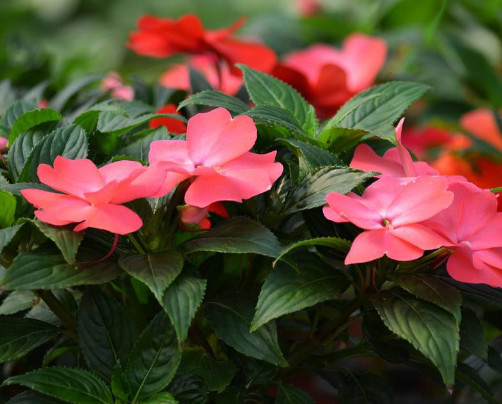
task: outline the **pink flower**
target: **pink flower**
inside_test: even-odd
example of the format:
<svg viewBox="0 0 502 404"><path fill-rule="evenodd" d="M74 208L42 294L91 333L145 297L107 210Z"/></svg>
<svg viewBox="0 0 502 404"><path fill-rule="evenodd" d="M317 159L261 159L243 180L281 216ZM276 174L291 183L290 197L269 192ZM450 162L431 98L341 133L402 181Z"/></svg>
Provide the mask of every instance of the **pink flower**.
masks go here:
<svg viewBox="0 0 502 404"><path fill-rule="evenodd" d="M105 78L102 82L101 87L104 91L110 91L112 97L122 100L128 101L132 101L134 98L134 91L132 87L124 84L122 79L118 73L114 72L110 72Z"/></svg>
<svg viewBox="0 0 502 404"><path fill-rule="evenodd" d="M189 178L193 179L185 195L185 203L202 208L218 201L242 201L269 190L274 182L282 173L284 167L275 161L276 151L261 155L249 152L257 138L256 126L251 118L246 116L239 116L233 119L225 108L218 108L206 113L197 114L188 121L186 140L161 140L152 142L149 155L150 165L168 170L165 182L156 196L166 195L180 182Z"/></svg>
<svg viewBox="0 0 502 404"><path fill-rule="evenodd" d="M208 207L202 208L189 205L185 205L180 208L180 217L181 227L187 230L196 229L207 230L211 228L211 223L209 219L210 213L214 213L224 218L228 218L229 217L228 213L225 208L221 203L218 202L210 204Z"/></svg>
<svg viewBox="0 0 502 404"><path fill-rule="evenodd" d="M149 122L149 128L156 128L160 126L165 126L169 133L176 134L182 134L186 132L186 125L183 121L174 118L166 117L163 117L154 119ZM176 114L181 115L174 104L167 104L162 107L156 111L157 113Z"/></svg>
<svg viewBox="0 0 502 404"><path fill-rule="evenodd" d="M142 225L142 220L136 213L121 204L140 198L151 196L157 192L165 176L164 172L142 166L139 162L127 161L119 161L108 164L98 169L93 162L87 159L72 160L59 156L54 160L54 168L46 164L40 164L37 170L37 174L41 182L63 193L56 193L35 189L21 190L22 195L38 209L35 214L41 221L57 226L78 223L73 231L80 231L89 227L106 230L118 234L126 234L138 230Z"/></svg>
<svg viewBox="0 0 502 404"><path fill-rule="evenodd" d="M0 136L0 154L6 152L8 149L8 139L4 138L5 137Z"/></svg>
<svg viewBox="0 0 502 404"><path fill-rule="evenodd" d="M356 148L350 167L366 171L373 171L381 173L381 177L385 176L402 177L414 177L422 175L437 175L440 173L424 162L414 162L409 152L403 145L401 141L401 135L404 119L403 117L396 127L395 132L398 146L390 149L381 157L373 151L371 147L365 144L361 144Z"/></svg>
<svg viewBox="0 0 502 404"><path fill-rule="evenodd" d="M459 281L469 283L483 283L491 286L502 287L502 213L497 212L497 197L489 191L482 190L470 183L452 183L449 188L455 195L454 200L449 207L424 223L427 226L449 242L445 245L454 250L447 263L447 270L451 277Z"/></svg>
<svg viewBox="0 0 502 404"><path fill-rule="evenodd" d="M175 64L170 69L163 73L159 81L163 86L188 91L190 90L189 65L203 75L211 86L216 89L230 95L235 95L243 84L242 78L231 73L227 64L220 64L220 72L217 71L214 59L207 55L192 56L189 60L189 64Z"/></svg>
<svg viewBox="0 0 502 404"><path fill-rule="evenodd" d="M450 205L453 199L453 193L447 190L447 180L441 177L423 176L406 181L393 177L384 177L369 186L361 196L352 193L345 195L335 192L327 195L327 205L322 209L325 217L335 222L350 222L365 230L356 237L345 260L345 265L372 261L385 255L394 260L405 261L413 260L422 256L425 250L438 248L446 243L444 239L421 222L432 217Z"/></svg>
<svg viewBox="0 0 502 404"><path fill-rule="evenodd" d="M357 33L349 36L345 41L341 50L322 44L314 45L307 49L289 54L272 72L275 76L290 84L303 94L309 102L313 104L321 117L328 117L334 114L340 106L357 93L370 87L374 82L378 73L384 65L387 51L387 47L384 40Z"/></svg>
<svg viewBox="0 0 502 404"><path fill-rule="evenodd" d="M322 5L316 0L296 0L295 2L298 13L303 17L309 17L314 15L322 11Z"/></svg>

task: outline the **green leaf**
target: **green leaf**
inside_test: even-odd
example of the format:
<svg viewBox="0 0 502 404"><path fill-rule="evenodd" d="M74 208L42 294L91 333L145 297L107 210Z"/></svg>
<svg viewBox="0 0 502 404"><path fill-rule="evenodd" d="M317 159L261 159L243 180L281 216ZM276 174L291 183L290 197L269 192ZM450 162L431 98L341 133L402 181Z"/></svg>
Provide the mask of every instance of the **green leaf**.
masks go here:
<svg viewBox="0 0 502 404"><path fill-rule="evenodd" d="M19 231L21 229L22 225L14 225L16 226L7 227L3 229L0 229L0 253L2 253L3 249L9 245L15 237Z"/></svg>
<svg viewBox="0 0 502 404"><path fill-rule="evenodd" d="M37 220L30 220L44 235L54 242L61 252L67 263L74 264L76 260L76 256L79 247L84 237L83 232L75 232L66 228L53 226Z"/></svg>
<svg viewBox="0 0 502 404"><path fill-rule="evenodd" d="M287 366L287 363L283 356L278 343L277 336L277 332L275 322L271 322L261 327L254 333L250 332L251 323L254 311L254 305L252 301L242 296L234 296L209 303L206 312L208 320L215 332L218 338L222 340L239 352L245 355L265 361L278 366Z"/></svg>
<svg viewBox="0 0 502 404"><path fill-rule="evenodd" d="M17 395L9 400L6 404L60 404L65 402L57 400L52 397L39 393L35 391L27 391Z"/></svg>
<svg viewBox="0 0 502 404"><path fill-rule="evenodd" d="M267 277L262 287L256 308L256 312L251 325L251 331L255 331L271 320L286 314L293 313L321 302L336 298L343 284L343 277L331 267L316 261L310 263L307 259L306 262L300 262L297 270L285 264L279 264Z"/></svg>
<svg viewBox="0 0 502 404"><path fill-rule="evenodd" d="M56 96L52 98L49 104L49 107L55 110L62 111L68 101L81 90L85 87L102 79L102 75L90 75L73 81L56 94Z"/></svg>
<svg viewBox="0 0 502 404"><path fill-rule="evenodd" d="M167 316L164 312L159 312L143 332L135 345L127 363L126 372L133 399L133 401L147 397L164 389L170 382L176 373L181 357L181 351L177 341L175 332Z"/></svg>
<svg viewBox="0 0 502 404"><path fill-rule="evenodd" d="M293 386L280 383L278 385L279 389L279 393L275 401L276 404L314 404L315 402L313 398L305 391L299 388Z"/></svg>
<svg viewBox="0 0 502 404"><path fill-rule="evenodd" d="M460 325L460 347L466 351L483 359L488 359L488 346L486 341L482 324L480 320L474 311L463 307L461 314L462 319Z"/></svg>
<svg viewBox="0 0 502 404"><path fill-rule="evenodd" d="M146 399L141 401L141 404L178 404L178 402L174 397L173 395L167 392L162 392L154 395Z"/></svg>
<svg viewBox="0 0 502 404"><path fill-rule="evenodd" d="M181 102L178 107L178 110L189 105L201 105L215 107L222 107L236 114L241 114L245 112L249 109L245 103L238 99L218 91L210 90L205 90L192 95L187 99Z"/></svg>
<svg viewBox="0 0 502 404"><path fill-rule="evenodd" d="M125 365L132 347L138 336L138 331L127 310L112 298L104 294L97 288L88 288L81 299L78 318L78 330L80 347L85 360L88 367L107 379L111 380L115 365Z"/></svg>
<svg viewBox="0 0 502 404"><path fill-rule="evenodd" d="M248 67L244 65L237 65L243 72L245 85L251 99L256 106L267 106L278 107L290 112L293 117L295 117L303 131L313 136L318 127L318 123L313 106L309 105L301 95L297 91L287 84L271 76Z"/></svg>
<svg viewBox="0 0 502 404"><path fill-rule="evenodd" d="M276 237L269 229L258 222L245 217L235 217L227 220L222 224L213 228L204 234L188 241L181 245L181 247L185 254L204 251L209 252L234 253L253 253L273 257L277 257L281 251L281 247Z"/></svg>
<svg viewBox="0 0 502 404"><path fill-rule="evenodd" d="M33 103L24 101L16 101L8 108L4 115L2 124L8 128L11 129L16 121L21 115L29 111L36 109L36 107Z"/></svg>
<svg viewBox="0 0 502 404"><path fill-rule="evenodd" d="M162 305L169 317L176 331L177 337L180 342L184 341L187 337L189 327L204 297L207 281L204 279L196 278L189 275L181 275L166 290L162 301Z"/></svg>
<svg viewBox="0 0 502 404"><path fill-rule="evenodd" d="M208 82L203 74L189 66L188 68L189 72L189 76L190 88L192 93L198 93L205 90L211 90L212 88L209 82Z"/></svg>
<svg viewBox="0 0 502 404"><path fill-rule="evenodd" d="M310 239L297 242L289 246L283 250L273 263L274 266L289 253L298 248L304 247L315 246L322 246L329 247L338 251L344 252L348 252L350 248L350 241L343 239L335 237L320 237L318 238Z"/></svg>
<svg viewBox="0 0 502 404"><path fill-rule="evenodd" d="M57 156L61 156L70 159L79 159L87 157L88 141L85 131L80 127L76 125L70 125L66 127L58 129L43 138L36 146L33 151L31 158L31 177L34 181L38 180L37 169L40 164L45 164L52 165Z"/></svg>
<svg viewBox="0 0 502 404"><path fill-rule="evenodd" d="M388 384L379 376L372 374L359 374L353 373L345 369L339 372L334 375L330 374L322 374L334 387L338 389L338 398L341 404L390 404L394 402L392 390Z"/></svg>
<svg viewBox="0 0 502 404"><path fill-rule="evenodd" d="M387 327L395 334L409 342L437 367L446 385L450 387L454 385L454 380L457 354L459 347L459 327L454 315L430 303L413 298L409 296L404 297L395 293L390 292L379 298L373 299L373 303L379 315Z"/></svg>
<svg viewBox="0 0 502 404"><path fill-rule="evenodd" d="M202 378L198 376L186 375L177 375L172 382L169 388L169 390L181 404L206 404L208 392L204 385Z"/></svg>
<svg viewBox="0 0 502 404"><path fill-rule="evenodd" d="M180 366L178 370L179 374L195 375L200 376L203 380L205 385L209 391L213 391L222 392L231 382L236 372L236 369L233 363L228 361L216 361L209 356L203 348L185 348L183 354Z"/></svg>
<svg viewBox="0 0 502 404"><path fill-rule="evenodd" d="M119 150L118 154L124 155L139 159L144 161L148 161L148 157L150 146L153 141L160 140L165 140L170 139L169 135L166 128L162 126L141 137L137 140L131 143L125 147Z"/></svg>
<svg viewBox="0 0 502 404"><path fill-rule="evenodd" d="M15 218L16 204L16 200L15 196L11 194L4 191L0 191L0 228L9 228L13 223Z"/></svg>
<svg viewBox="0 0 502 404"><path fill-rule="evenodd" d="M303 171L309 172L324 166L333 166L340 164L340 160L334 155L328 151L314 145L294 139L281 139L277 141L285 146L296 154Z"/></svg>
<svg viewBox="0 0 502 404"><path fill-rule="evenodd" d="M361 129L355 129L336 127L331 127L322 131L318 140L323 144L331 151L334 153L341 153L352 149L362 141L362 140L371 136L371 132Z"/></svg>
<svg viewBox="0 0 502 404"><path fill-rule="evenodd" d="M103 133L115 133L119 134L126 131L145 124L153 119L163 117L168 117L186 122L185 118L177 114L168 114L150 113L144 114L134 118L130 118L122 114L115 111L110 110L108 111L103 111L99 116L96 129Z"/></svg>
<svg viewBox="0 0 502 404"><path fill-rule="evenodd" d="M59 332L58 328L50 324L38 320L9 317L0 317L0 328L2 331L0 334L0 363L20 358L37 347L47 342L56 337Z"/></svg>
<svg viewBox="0 0 502 404"><path fill-rule="evenodd" d="M242 114L250 117L254 120L256 124L260 124L267 127L271 127L280 126L284 127L303 138L308 139L308 138L292 114L288 111L279 107L269 106L258 106L250 110L249 110Z"/></svg>
<svg viewBox="0 0 502 404"><path fill-rule="evenodd" d="M179 252L173 250L155 254L122 256L119 260L119 264L127 273L146 284L160 303L162 299L165 290L176 278L180 274L183 264L183 258Z"/></svg>
<svg viewBox="0 0 502 404"><path fill-rule="evenodd" d="M95 403L112 404L113 400L112 396L108 388L103 381L90 372L81 369L61 367L51 367L36 370L25 374L12 377L6 380L3 384L8 385L18 384L32 389L44 394L72 403Z"/></svg>
<svg viewBox="0 0 502 404"><path fill-rule="evenodd" d="M17 137L23 133L41 124L49 122L59 121L62 117L58 112L47 108L37 109L23 113L16 121L13 126L9 138L9 143L12 144Z"/></svg>
<svg viewBox="0 0 502 404"><path fill-rule="evenodd" d="M35 295L30 291L13 291L4 299L0 305L0 315L6 315L18 313L20 311L26 310L32 307L34 303Z"/></svg>
<svg viewBox="0 0 502 404"><path fill-rule="evenodd" d="M32 153L38 143L43 139L43 134L36 132L35 133L29 132L17 137L9 151L8 158L8 163L9 169L13 177L17 181L24 181L29 179L29 171Z"/></svg>
<svg viewBox="0 0 502 404"><path fill-rule="evenodd" d="M333 192L338 192L344 194L350 191L355 187L374 175L374 173L333 166L323 167L312 173L307 175L295 186L291 188L286 197L283 209L283 214L292 214L303 210L310 209L322 206L326 204L326 194Z"/></svg>
<svg viewBox="0 0 502 404"><path fill-rule="evenodd" d="M345 128L358 129L366 130L379 137L395 142L394 123L412 103L419 99L430 87L424 84L401 81L396 81L375 86L358 94L341 107L334 117L325 125L325 130L334 126Z"/></svg>
<svg viewBox="0 0 502 404"><path fill-rule="evenodd" d="M99 116L103 111L114 111L126 115L126 113L123 109L116 105L110 103L110 101L105 101L105 102L97 104L93 106L89 109L77 116L73 121L73 123L81 127L89 134L93 133L96 129L97 124Z"/></svg>
<svg viewBox="0 0 502 404"><path fill-rule="evenodd" d="M77 266L68 264L60 254L36 250L32 252L21 252L13 261L6 274L0 282L5 289L56 289L79 285L106 283L118 276L121 272L115 263L108 261L80 270Z"/></svg>
<svg viewBox="0 0 502 404"><path fill-rule="evenodd" d="M2 190L11 193L15 195L21 195L21 191L25 189L38 189L48 191L53 191L52 189L43 184L38 183L34 183L22 182L24 183L8 184L4 184L0 183L0 190Z"/></svg>
<svg viewBox="0 0 502 404"><path fill-rule="evenodd" d="M460 307L462 299L460 292L455 288L441 281L438 277L431 275L415 273L394 273L389 277L400 286L417 297L432 303L453 314L458 323L460 324L461 316Z"/></svg>

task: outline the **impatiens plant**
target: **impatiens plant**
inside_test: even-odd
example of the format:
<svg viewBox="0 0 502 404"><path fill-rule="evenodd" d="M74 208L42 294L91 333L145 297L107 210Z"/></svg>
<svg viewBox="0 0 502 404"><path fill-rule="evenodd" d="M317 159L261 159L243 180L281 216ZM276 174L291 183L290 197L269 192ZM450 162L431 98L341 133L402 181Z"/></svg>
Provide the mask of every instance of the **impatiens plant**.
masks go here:
<svg viewBox="0 0 502 404"><path fill-rule="evenodd" d="M175 63L152 87L136 79L134 90L116 76L86 78L52 95L49 91L44 109L15 91L0 124L0 240L0 360L5 377L0 391L9 403L334 403L392 403L398 388L392 376L406 369L444 401L472 394L494 404L500 401L481 368L488 369L500 380L499 314L502 307L502 213L498 212L497 189L488 189L459 172L442 172L434 162L432 147L459 158L488 157L498 165L499 140L493 134L500 117L492 110L490 125L471 126L465 117L451 132L465 128L467 141L453 147L449 130L418 143L417 158L404 145L412 144L402 125L413 128L421 109L406 111L431 88L424 84L398 80L372 86L385 62L388 46L382 39L356 33L346 38L341 50L320 44L285 56L278 65L273 51L259 43L233 37L242 21L222 30L206 30L196 15L177 18L142 17L127 46L142 56L165 58L180 53L192 55L186 64Z"/></svg>

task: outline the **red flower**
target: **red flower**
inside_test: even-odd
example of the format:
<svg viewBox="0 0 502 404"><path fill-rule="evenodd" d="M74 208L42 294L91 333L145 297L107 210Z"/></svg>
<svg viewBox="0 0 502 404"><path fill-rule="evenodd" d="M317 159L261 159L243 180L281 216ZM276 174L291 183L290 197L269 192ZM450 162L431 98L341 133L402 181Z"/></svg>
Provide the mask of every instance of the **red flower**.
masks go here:
<svg viewBox="0 0 502 404"><path fill-rule="evenodd" d="M165 126L168 132L175 134L182 134L186 132L186 124L181 120L175 118L165 117L153 119L149 123L149 128L156 128L161 126ZM176 114L180 115L177 110L176 106L173 104L167 104L156 111L157 113Z"/></svg>
<svg viewBox="0 0 502 404"><path fill-rule="evenodd" d="M152 16L143 16L138 22L139 32L130 33L130 39L127 46L139 54L152 57L163 58L179 53L202 54L209 53L215 55L219 58L225 60L233 71L239 73L238 69L234 67L234 63L242 63L257 70L270 71L276 63L276 56L274 52L264 45L254 42L237 40L232 38L233 33L243 25L245 19L240 19L229 27L219 30L205 30L198 16L189 14L175 20L168 18L164 19Z"/></svg>
<svg viewBox="0 0 502 404"><path fill-rule="evenodd" d="M385 61L387 50L386 44L382 39L370 37L362 34L352 34L345 40L341 50L326 45L318 44L307 49L289 54L274 70L273 75L290 84L305 96L309 102L315 106L320 117L328 117L333 115L340 106L357 93L371 86Z"/></svg>

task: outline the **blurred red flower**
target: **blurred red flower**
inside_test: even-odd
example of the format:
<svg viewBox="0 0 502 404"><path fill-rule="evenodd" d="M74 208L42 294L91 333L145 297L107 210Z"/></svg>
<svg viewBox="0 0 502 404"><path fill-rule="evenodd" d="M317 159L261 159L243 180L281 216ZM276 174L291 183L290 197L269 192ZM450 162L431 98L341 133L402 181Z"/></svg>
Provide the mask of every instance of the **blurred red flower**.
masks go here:
<svg viewBox="0 0 502 404"><path fill-rule="evenodd" d="M181 120L175 118L167 117L163 117L159 118L153 119L149 122L149 128L157 128L163 125L170 133L177 134L181 134L186 132L186 124ZM173 104L167 104L156 111L157 113L176 114L181 116L177 110L176 106Z"/></svg>

